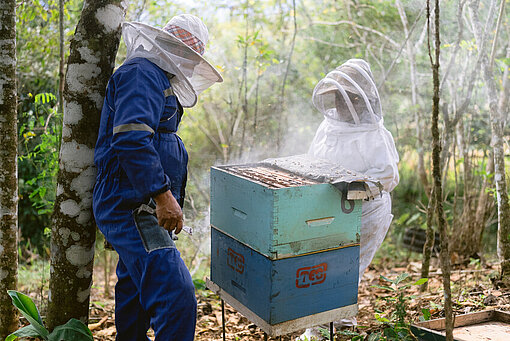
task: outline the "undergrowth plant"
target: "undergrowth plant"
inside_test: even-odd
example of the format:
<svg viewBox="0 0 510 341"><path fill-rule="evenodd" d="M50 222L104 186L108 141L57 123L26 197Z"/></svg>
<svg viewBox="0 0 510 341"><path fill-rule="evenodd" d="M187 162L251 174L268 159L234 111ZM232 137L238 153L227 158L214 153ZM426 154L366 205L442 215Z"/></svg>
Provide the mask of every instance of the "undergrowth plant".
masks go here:
<svg viewBox="0 0 510 341"><path fill-rule="evenodd" d="M383 290L392 295L380 298L390 305L390 311L386 314L380 311L376 311L375 317L379 322L383 324L383 330L378 332L373 333L368 337L368 341L377 341L381 340L396 341L405 341L418 340L411 330L407 314L409 300L415 299L415 295L408 295L407 289L412 286L419 286L428 281L425 277L414 282L408 282L409 274L403 273L394 279L390 279L381 275L380 279L386 282L386 285L374 285L373 287Z"/></svg>
<svg viewBox="0 0 510 341"><path fill-rule="evenodd" d="M25 318L29 321L30 325L24 327L7 336L6 341L12 341L18 338L33 337L37 337L47 341L93 341L92 333L86 325L82 322L73 318L69 320L66 324L57 327L50 333L44 326L42 319L36 306L29 296L13 290L9 290L8 293L11 297L13 304L22 314Z"/></svg>

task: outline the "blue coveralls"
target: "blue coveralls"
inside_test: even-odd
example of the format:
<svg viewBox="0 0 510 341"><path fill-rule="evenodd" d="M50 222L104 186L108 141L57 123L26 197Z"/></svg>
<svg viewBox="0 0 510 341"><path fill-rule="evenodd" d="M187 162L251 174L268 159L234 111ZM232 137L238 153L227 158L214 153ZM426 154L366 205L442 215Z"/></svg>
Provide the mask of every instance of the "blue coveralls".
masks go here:
<svg viewBox="0 0 510 341"><path fill-rule="evenodd" d="M196 320L196 301L191 276L167 232L155 224L165 234L164 238L158 238L157 234L145 234L135 221L132 211L143 204L147 204L152 197L169 189L182 207L188 157L182 141L176 134L182 114L182 108L173 93L166 73L147 59L135 58L122 65L112 76L109 82L101 115L100 129L94 159L98 171L93 197L93 210L98 227L119 254L117 270L118 281L115 288L117 341L132 341L150 340L145 335L150 325L155 332L156 340L193 340Z"/></svg>

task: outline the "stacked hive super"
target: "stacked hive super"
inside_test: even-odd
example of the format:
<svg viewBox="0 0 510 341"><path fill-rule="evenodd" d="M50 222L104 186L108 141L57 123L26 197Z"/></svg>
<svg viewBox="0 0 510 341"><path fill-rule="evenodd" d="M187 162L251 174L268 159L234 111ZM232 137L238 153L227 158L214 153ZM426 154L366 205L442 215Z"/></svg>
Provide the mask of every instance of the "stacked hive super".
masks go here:
<svg viewBox="0 0 510 341"><path fill-rule="evenodd" d="M290 172L265 165L248 165L216 167L211 168L211 279L207 286L219 293L222 298L272 336L282 335L305 327L355 315L357 311L357 302L361 200L347 200L347 187L318 182Z"/></svg>

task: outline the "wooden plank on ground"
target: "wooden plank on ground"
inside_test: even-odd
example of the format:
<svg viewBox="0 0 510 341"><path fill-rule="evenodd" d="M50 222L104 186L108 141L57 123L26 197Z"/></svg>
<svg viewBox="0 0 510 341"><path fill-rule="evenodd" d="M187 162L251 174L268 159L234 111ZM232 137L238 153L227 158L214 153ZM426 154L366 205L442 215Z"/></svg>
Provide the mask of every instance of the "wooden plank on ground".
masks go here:
<svg viewBox="0 0 510 341"><path fill-rule="evenodd" d="M453 334L455 341L506 341L510 340L510 313L496 310L485 311L456 316ZM440 341L445 340L444 332L445 326L445 318L417 323L412 326L413 331L420 341Z"/></svg>
<svg viewBox="0 0 510 341"><path fill-rule="evenodd" d="M456 340L463 341L508 341L510 338L510 325L502 322L489 322L485 323L476 324L457 328L454 329L454 336Z"/></svg>

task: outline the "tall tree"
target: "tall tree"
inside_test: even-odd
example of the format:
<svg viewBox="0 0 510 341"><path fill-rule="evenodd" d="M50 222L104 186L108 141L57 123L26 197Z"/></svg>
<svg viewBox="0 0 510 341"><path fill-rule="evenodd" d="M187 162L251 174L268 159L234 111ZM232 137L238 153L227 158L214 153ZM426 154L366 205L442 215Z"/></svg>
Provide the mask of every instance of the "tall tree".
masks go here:
<svg viewBox="0 0 510 341"><path fill-rule="evenodd" d="M441 148L439 134L438 120L439 116L440 88L439 72L440 62L440 7L439 0L435 0L434 15L434 40L435 44L434 49L434 58L432 55L429 36L429 53L433 76L433 93L432 116L432 141L433 149L432 153L433 175L433 183L434 187L433 192L435 204L435 211L437 219L441 242L441 253L440 258L443 278L445 319L446 341L453 341L453 312L450 281L450 261L448 240L447 225L444 215L443 202L443 196L441 174ZM430 23L430 1L431 0L427 0L427 22ZM428 30L430 36L430 24Z"/></svg>
<svg viewBox="0 0 510 341"><path fill-rule="evenodd" d="M120 25L124 18L127 4L120 0L86 0L73 38L71 42L64 91L64 110L59 172L57 180L57 194L52 221L50 290L47 323L50 330L72 318L77 318L87 323L92 275L96 229L92 212L92 193L96 172L93 162L94 147L96 143L105 88L114 68L114 63L120 39Z"/></svg>
<svg viewBox="0 0 510 341"><path fill-rule="evenodd" d="M17 182L17 123L16 62L16 53L15 0L0 0L0 339L3 339L17 328L17 318L15 309L7 292L10 289L16 289L17 281L17 227L18 223L17 214L18 191Z"/></svg>

